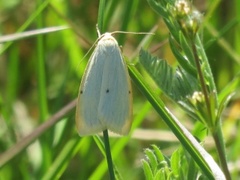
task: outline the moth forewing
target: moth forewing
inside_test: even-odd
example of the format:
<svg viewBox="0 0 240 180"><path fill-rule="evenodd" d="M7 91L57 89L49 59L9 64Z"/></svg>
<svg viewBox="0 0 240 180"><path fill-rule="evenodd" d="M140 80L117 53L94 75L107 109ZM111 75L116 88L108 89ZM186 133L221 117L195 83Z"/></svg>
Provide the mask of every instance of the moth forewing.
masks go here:
<svg viewBox="0 0 240 180"><path fill-rule="evenodd" d="M77 127L80 135L85 135L94 134L107 129L119 134L126 135L130 130L132 119L132 92L130 80L127 68L122 56L117 42L111 35L111 33L104 33L101 37L90 59L83 77L80 87L77 106L76 119Z"/></svg>

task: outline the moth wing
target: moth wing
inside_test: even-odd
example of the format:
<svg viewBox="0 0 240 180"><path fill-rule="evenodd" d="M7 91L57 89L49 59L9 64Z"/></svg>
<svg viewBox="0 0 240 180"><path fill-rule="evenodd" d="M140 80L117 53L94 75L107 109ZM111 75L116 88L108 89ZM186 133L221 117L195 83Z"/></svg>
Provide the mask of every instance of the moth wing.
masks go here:
<svg viewBox="0 0 240 180"><path fill-rule="evenodd" d="M105 129L107 128L100 122L100 121L98 117L98 106L100 99L100 93L102 78L103 78L101 74L102 74L104 67L104 62L101 57L102 55L99 46L97 46L94 51L89 61L83 76L83 78L80 85L77 104L76 111L76 125L80 136L81 135L88 135L95 134Z"/></svg>
<svg viewBox="0 0 240 180"><path fill-rule="evenodd" d="M132 92L130 80L128 72L127 67L123 59L119 48L117 43L112 36L114 42L112 46L107 46L106 49L107 54L111 54L104 58L105 63L103 71L102 84L99 103L98 112L100 120L107 126L107 129L119 134L125 135L129 132L132 120Z"/></svg>

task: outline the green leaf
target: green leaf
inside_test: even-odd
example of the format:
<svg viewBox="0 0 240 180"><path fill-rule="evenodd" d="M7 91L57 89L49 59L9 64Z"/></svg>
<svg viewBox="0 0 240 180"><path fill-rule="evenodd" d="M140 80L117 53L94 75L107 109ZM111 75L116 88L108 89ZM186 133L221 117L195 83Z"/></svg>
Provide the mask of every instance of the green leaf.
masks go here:
<svg viewBox="0 0 240 180"><path fill-rule="evenodd" d="M155 145L153 144L152 146L153 148L158 161L159 162L161 162L165 160L165 159L162 153L159 148Z"/></svg>
<svg viewBox="0 0 240 180"><path fill-rule="evenodd" d="M163 6L161 6L160 2L157 2L153 0L147 0L151 8L154 8L152 9L156 11L154 12L156 12L160 15L167 19L168 18L168 14L166 10L166 9L163 8Z"/></svg>
<svg viewBox="0 0 240 180"><path fill-rule="evenodd" d="M239 86L240 86L240 73L238 73L236 77L230 82L225 86L225 87L218 95L219 102L225 101L224 100L225 98L231 94L232 94L232 92L236 91Z"/></svg>
<svg viewBox="0 0 240 180"><path fill-rule="evenodd" d="M183 34L184 33L179 32L179 36L181 48L183 49L183 51L185 54L189 62L190 62L192 66L195 66L195 62L194 58L195 60L192 50Z"/></svg>
<svg viewBox="0 0 240 180"><path fill-rule="evenodd" d="M197 91L199 88L197 79L192 76L182 69L178 68L175 71L172 67L168 65L166 61L159 59L156 57L152 57L150 54L143 50L141 50L140 53L140 59L139 57L140 62L152 78L164 93L171 98L176 101L179 101L186 98L188 96L192 96L193 92Z"/></svg>
<svg viewBox="0 0 240 180"><path fill-rule="evenodd" d="M77 136L74 136L76 137L69 140L66 144L59 154L58 154L56 158L48 170L41 179L47 180L50 179L59 179L62 175L67 167L67 166L74 155L78 152L80 148L84 143L87 139L82 139Z"/></svg>
<svg viewBox="0 0 240 180"><path fill-rule="evenodd" d="M197 168L195 163L193 159L191 158L189 158L188 166L189 166L187 177L187 179L197 179L198 172L198 168Z"/></svg>
<svg viewBox="0 0 240 180"><path fill-rule="evenodd" d="M209 92L217 92L217 91L213 77L213 75L209 64L208 59L206 55L205 50L202 44L200 37L197 34L195 41L198 55L201 60L202 64L201 67L202 65L202 70L204 74L205 80L207 85L209 85ZM215 100L217 100L217 97L215 97ZM218 104L217 102L216 104Z"/></svg>
<svg viewBox="0 0 240 180"><path fill-rule="evenodd" d="M177 44L176 46L174 40L172 36L169 36L169 41L171 49L174 55L177 59L178 62L184 70L190 74L194 77L196 78L197 77L196 68L190 64L190 63L187 58L186 58L179 52L181 51L180 48L177 48Z"/></svg>
<svg viewBox="0 0 240 180"><path fill-rule="evenodd" d="M234 79L234 80L229 83L219 94L218 99L219 97L219 103L220 101L219 105L218 110L216 117L216 122L214 123L218 123L220 120L222 113L231 99L234 94L235 94L236 90L238 87L240 83L240 77L239 79L240 74L238 74Z"/></svg>
<svg viewBox="0 0 240 180"><path fill-rule="evenodd" d="M149 163L152 169L153 174L155 174L157 170L158 166L157 158L156 157L153 151L149 149L147 149L146 148L145 153L149 161Z"/></svg>
<svg viewBox="0 0 240 180"><path fill-rule="evenodd" d="M166 174L163 168L159 169L161 170L158 170L154 177L155 180L166 180L167 178L166 179Z"/></svg>
<svg viewBox="0 0 240 180"><path fill-rule="evenodd" d="M145 179L148 180L152 180L153 178L153 174L151 168L149 164L146 160L143 159L142 161L144 173L145 175Z"/></svg>
<svg viewBox="0 0 240 180"><path fill-rule="evenodd" d="M216 122L214 123L218 123L220 121L221 117L223 111L227 106L232 97L235 93L234 91L233 93L229 94L229 95L224 97L220 103L219 106L216 118Z"/></svg>
<svg viewBox="0 0 240 180"><path fill-rule="evenodd" d="M180 153L179 149L175 150L177 151L174 151L171 157L171 168L173 173L175 177L178 177L179 175L179 170L181 167L181 156L184 155Z"/></svg>

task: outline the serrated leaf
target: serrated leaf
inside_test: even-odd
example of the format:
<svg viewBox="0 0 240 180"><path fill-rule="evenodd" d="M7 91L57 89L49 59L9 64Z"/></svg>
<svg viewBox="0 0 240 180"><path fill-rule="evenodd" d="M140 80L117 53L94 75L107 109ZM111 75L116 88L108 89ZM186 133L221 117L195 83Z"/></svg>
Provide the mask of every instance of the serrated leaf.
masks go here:
<svg viewBox="0 0 240 180"><path fill-rule="evenodd" d="M178 68L175 70L170 66L168 65L166 61L151 56L150 54L143 50L141 50L140 53L140 62L148 73L164 93L171 98L176 101L178 101L186 98L186 96L190 96L194 93L193 92L198 90L198 83L197 79L192 76L182 69Z"/></svg>
<svg viewBox="0 0 240 180"><path fill-rule="evenodd" d="M195 91L199 91L198 83L197 79L190 75L185 71L178 67L174 75L173 84L173 93L178 95L177 98L178 96L177 100L185 99L186 97L191 96Z"/></svg>

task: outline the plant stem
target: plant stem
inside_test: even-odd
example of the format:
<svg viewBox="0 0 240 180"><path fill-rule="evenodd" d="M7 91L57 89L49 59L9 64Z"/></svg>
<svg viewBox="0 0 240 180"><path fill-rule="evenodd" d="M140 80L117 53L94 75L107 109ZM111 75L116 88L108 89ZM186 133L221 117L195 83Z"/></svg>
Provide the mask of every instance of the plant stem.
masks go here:
<svg viewBox="0 0 240 180"><path fill-rule="evenodd" d="M225 175L227 180L231 180L231 177L228 168L225 154L225 149L222 139L223 141L222 131L220 125L220 121L216 123L214 123L213 114L212 116L211 106L207 89L204 79L203 73L201 67L200 60L197 54L197 50L194 41L192 41L191 40L192 48L194 55L195 62L197 69L201 86L205 99L206 104L208 113L210 118L210 125L209 122L208 120L208 124L211 127L209 127L212 133L217 149L218 154L222 169Z"/></svg>
<svg viewBox="0 0 240 180"><path fill-rule="evenodd" d="M39 119L41 123L48 117L48 108L47 95L46 80L45 61L44 57L45 57L44 43L43 36L38 34L37 39L37 50L36 57L37 81L38 96L39 110ZM50 146L52 139L49 133L45 133L40 139L42 154L43 155L42 160L41 171L44 172L50 167L51 163L52 156L52 152ZM44 26L43 21L43 14L39 14L37 18L37 28L40 29ZM43 0L38 0L37 3L39 7L43 2Z"/></svg>
<svg viewBox="0 0 240 180"><path fill-rule="evenodd" d="M207 108L208 113L210 118L210 127L212 128L214 123L213 122L211 108L209 97L206 85L204 80L204 76L201 68L200 60L197 54L197 51L196 46L193 40L192 39L191 43L194 56L196 66L198 73L201 86L204 96Z"/></svg>
<svg viewBox="0 0 240 180"><path fill-rule="evenodd" d="M110 180L115 180L114 172L113 167L111 152L109 142L108 130L107 129L103 131L104 142L105 146L106 157L107 159L108 167L110 178Z"/></svg>
<svg viewBox="0 0 240 180"><path fill-rule="evenodd" d="M211 134L213 134L213 138L217 148L216 147L218 154L221 166L227 180L231 180L231 178L229 170L227 164L225 153L225 148L223 144L222 143L221 139L223 138L221 128L220 130L220 125L217 125L216 131Z"/></svg>

